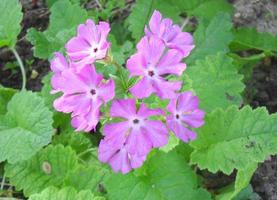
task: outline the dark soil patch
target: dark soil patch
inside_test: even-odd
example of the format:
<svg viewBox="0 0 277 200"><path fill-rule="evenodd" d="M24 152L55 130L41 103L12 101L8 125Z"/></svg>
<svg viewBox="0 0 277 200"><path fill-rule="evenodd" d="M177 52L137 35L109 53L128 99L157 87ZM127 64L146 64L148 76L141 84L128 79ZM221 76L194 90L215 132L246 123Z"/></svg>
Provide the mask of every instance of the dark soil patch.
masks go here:
<svg viewBox="0 0 277 200"><path fill-rule="evenodd" d="M265 32L270 32L277 35L277 0L236 0L233 2L236 12L233 19L235 26L240 26L255 27L258 31ZM271 114L277 112L277 60L273 58L268 58L257 65L253 72L252 80L250 80L247 86L250 92L254 92L252 101L251 103L252 107L265 106ZM273 156L259 166L253 177L251 182L255 192L257 192L264 200L277 200L277 156Z"/></svg>
<svg viewBox="0 0 277 200"><path fill-rule="evenodd" d="M18 38L16 48L22 60L24 65L27 72L27 89L38 91L41 87L41 80L44 75L49 71L49 62L45 60L38 59L33 56L32 46L26 38L26 32L29 27L34 27L40 30L44 30L48 24L49 13L48 9L45 4L41 1L37 1L37 3L33 3L28 0L21 0L23 7L24 16L23 17L23 23L22 21L23 28ZM17 89L21 88L21 74L18 68L17 63L14 56L10 50L6 48L2 48L0 51L0 82L3 86L8 87L17 88ZM13 70L4 70L7 63L14 66L16 68Z"/></svg>
<svg viewBox="0 0 277 200"><path fill-rule="evenodd" d="M253 75L253 79L249 82L248 86L255 88L254 95L252 103L252 107L265 106L271 114L277 112L277 59L268 59L264 62L260 63L258 67L254 70ZM255 173L252 179L252 183L254 190L262 196L266 200L277 200L277 156L273 156L268 158L268 160L261 164L258 169Z"/></svg>

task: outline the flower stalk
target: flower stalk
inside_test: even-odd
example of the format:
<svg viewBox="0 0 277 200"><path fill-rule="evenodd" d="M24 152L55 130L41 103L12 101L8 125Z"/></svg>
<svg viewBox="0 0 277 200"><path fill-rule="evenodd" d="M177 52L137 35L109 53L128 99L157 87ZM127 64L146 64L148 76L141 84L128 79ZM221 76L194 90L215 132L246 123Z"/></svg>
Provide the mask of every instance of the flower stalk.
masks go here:
<svg viewBox="0 0 277 200"><path fill-rule="evenodd" d="M22 86L21 90L25 90L26 88L26 72L22 61L18 53L15 48L12 48L11 50L15 56L20 68L22 76Z"/></svg>

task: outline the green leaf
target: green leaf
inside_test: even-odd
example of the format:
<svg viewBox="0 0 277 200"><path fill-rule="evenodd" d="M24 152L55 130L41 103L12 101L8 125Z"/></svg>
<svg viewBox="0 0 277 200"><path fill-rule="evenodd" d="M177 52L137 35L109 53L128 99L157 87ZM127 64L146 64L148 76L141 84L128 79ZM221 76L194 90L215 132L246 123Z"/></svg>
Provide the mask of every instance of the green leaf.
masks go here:
<svg viewBox="0 0 277 200"><path fill-rule="evenodd" d="M79 192L77 192L74 188L70 187L66 187L59 190L58 188L52 187L48 187L40 193L39 194L35 194L30 196L29 200L105 200L105 198L101 197L94 197L94 195L88 190L83 190Z"/></svg>
<svg viewBox="0 0 277 200"><path fill-rule="evenodd" d="M167 105L168 105L169 101L169 100L160 99L157 95L153 94L150 95L150 96L144 99L143 100L144 104L145 102L146 104L149 108L155 109L156 108L160 108L165 110Z"/></svg>
<svg viewBox="0 0 277 200"><path fill-rule="evenodd" d="M247 187L249 184L253 175L257 168L257 163L251 163L251 164L245 167L245 169L241 170L238 171L236 177L235 184L232 184L231 187L226 187L227 191L222 191L221 194L220 194L216 196L216 200L231 200L239 194L243 189L247 188Z"/></svg>
<svg viewBox="0 0 277 200"><path fill-rule="evenodd" d="M201 20L199 25L195 33L194 32L195 47L191 54L186 61L187 64L191 64L195 62L200 59L204 59L206 56L215 54L219 52L223 52L225 53L229 51L228 46L232 39L233 38L231 30L232 26L231 16L225 13L220 13L214 17L207 26L205 22L206 21L202 20Z"/></svg>
<svg viewBox="0 0 277 200"><path fill-rule="evenodd" d="M54 145L61 144L65 146L69 146L74 149L77 154L81 153L90 148L91 144L90 140L88 137L88 133L78 133L71 131L63 131L59 134L54 136L52 143ZM66 122L69 123L71 122Z"/></svg>
<svg viewBox="0 0 277 200"><path fill-rule="evenodd" d="M44 146L48 144L51 140L53 130L52 129L52 114L49 110L44 104L43 99L39 97L34 93L30 92L21 92L14 95L8 104L7 108L7 112L5 116L0 119L0 162L6 160L10 163L14 163L18 161L28 159Z"/></svg>
<svg viewBox="0 0 277 200"><path fill-rule="evenodd" d="M21 30L20 21L21 23L23 15L21 11L22 7L18 0L1 0L0 7L0 47L7 46L13 48L15 45L17 41L17 37Z"/></svg>
<svg viewBox="0 0 277 200"><path fill-rule="evenodd" d="M262 199L258 194L254 192L252 187L250 183L247 188L243 189L234 199L231 200L262 200Z"/></svg>
<svg viewBox="0 0 277 200"><path fill-rule="evenodd" d="M178 155L176 151L171 151L168 153L158 152L149 159L145 164L145 175L136 176L133 172L126 175L118 174L111 174L111 176L105 180L105 184L104 185L107 190L108 198L112 200L119 200L123 199L134 200L142 199L147 200L175 200L179 199L186 200L193 200L200 199L206 200L211 199L207 191L198 187L197 179L196 175L186 162L182 156Z"/></svg>
<svg viewBox="0 0 277 200"><path fill-rule="evenodd" d="M172 150L179 144L180 140L171 132L170 131L169 140L168 138L168 143L164 146L161 148L160 149L161 151L168 152Z"/></svg>
<svg viewBox="0 0 277 200"><path fill-rule="evenodd" d="M239 51L251 49L256 49L264 51L269 51L277 53L277 39L276 35L273 35L269 33L257 32L255 29L251 28L239 28L241 29L234 30L234 39L231 44L230 47L232 51Z"/></svg>
<svg viewBox="0 0 277 200"><path fill-rule="evenodd" d="M51 11L50 20L49 26L47 30L43 32L40 32L32 28L28 30L27 38L34 46L34 55L39 58L46 59L50 57L53 52L62 50L66 42L76 33L76 29L79 24L84 23L87 18L87 12L78 5L76 4L72 4L67 0L60 0L52 6L50 10Z"/></svg>
<svg viewBox="0 0 277 200"><path fill-rule="evenodd" d="M195 66L189 67L185 73L189 76L189 78L192 82L192 87L195 92L200 99L200 107L208 112L213 110L218 107L225 108L231 105L235 105L240 106L242 102L241 94L244 89L244 85L242 82L243 76L238 74L237 69L232 65L233 60L227 56L222 53L218 53L220 54L208 56L205 60L201 60L195 63Z"/></svg>
<svg viewBox="0 0 277 200"><path fill-rule="evenodd" d="M233 10L233 9L232 5L225 0L210 0L200 1L198 0L199 2L197 6L190 10L188 10L188 15L191 15L201 19L204 19L210 21L215 16L219 13L222 12L232 14ZM190 3L193 2L190 0L180 0L184 2L186 1Z"/></svg>
<svg viewBox="0 0 277 200"><path fill-rule="evenodd" d="M159 11L163 14L163 17L170 17L173 21L178 22L179 20L180 8L178 8L178 6L173 3L169 1L161 0L137 0L132 9L131 13L127 19L127 22L128 28L131 32L132 33L132 37L137 41L142 37L144 33L144 29L145 25L147 25L150 18L154 10L155 9Z"/></svg>
<svg viewBox="0 0 277 200"><path fill-rule="evenodd" d="M198 136L197 140L193 141L191 144L195 150L191 155L191 163L198 165L200 169L207 169L212 172L221 171L229 175L234 169L243 170L250 164L264 161L267 156L277 153L277 114L269 115L265 108L260 108L253 110L248 106L247 106L240 110L237 107L233 106L226 109L218 109L206 116L205 125L197 130Z"/></svg>
<svg viewBox="0 0 277 200"><path fill-rule="evenodd" d="M26 197L32 194L40 192L45 188L49 186L53 186L61 188L65 179L70 171L75 170L78 166L76 153L69 147L65 147L61 145L53 146L51 145L41 151L29 160L23 161L12 165L10 164L5 167L6 176L10 178L11 184L15 186L18 191L22 189Z"/></svg>
<svg viewBox="0 0 277 200"><path fill-rule="evenodd" d="M106 171L104 170L103 166L99 167L100 166L92 166L88 167L82 167L76 168L76 170L70 172L67 177L64 184L66 186L71 186L80 191L85 189L90 190L94 193L97 193L98 191L99 184L101 183Z"/></svg>
<svg viewBox="0 0 277 200"><path fill-rule="evenodd" d="M189 162L190 160L190 156L193 151L193 148L187 143L182 142L180 141L178 146L175 147L176 150L178 154L182 156L186 162Z"/></svg>
<svg viewBox="0 0 277 200"><path fill-rule="evenodd" d="M2 115L6 113L7 111L7 105L8 103L16 92L16 90L9 88L1 88L0 86L0 115Z"/></svg>
<svg viewBox="0 0 277 200"><path fill-rule="evenodd" d="M52 74L51 72L49 73L43 77L42 81L43 85L43 86L39 94L44 100L45 103L48 108L52 111L54 111L53 104L54 100L60 96L59 94L50 94L50 93L52 89L51 84L51 80Z"/></svg>
<svg viewBox="0 0 277 200"><path fill-rule="evenodd" d="M57 2L61 0L46 0L46 3L49 9L50 8ZM68 0L73 4L81 4L79 3L83 0Z"/></svg>

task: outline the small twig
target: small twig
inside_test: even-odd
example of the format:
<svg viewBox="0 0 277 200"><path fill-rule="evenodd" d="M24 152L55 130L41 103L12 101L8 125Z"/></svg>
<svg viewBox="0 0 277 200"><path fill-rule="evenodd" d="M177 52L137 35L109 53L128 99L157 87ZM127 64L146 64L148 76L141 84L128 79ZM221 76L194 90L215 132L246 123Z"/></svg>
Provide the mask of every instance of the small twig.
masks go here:
<svg viewBox="0 0 277 200"><path fill-rule="evenodd" d="M26 72L22 61L18 53L15 48L11 48L11 50L15 56L20 68L22 76L22 89L20 90L25 90L26 88Z"/></svg>

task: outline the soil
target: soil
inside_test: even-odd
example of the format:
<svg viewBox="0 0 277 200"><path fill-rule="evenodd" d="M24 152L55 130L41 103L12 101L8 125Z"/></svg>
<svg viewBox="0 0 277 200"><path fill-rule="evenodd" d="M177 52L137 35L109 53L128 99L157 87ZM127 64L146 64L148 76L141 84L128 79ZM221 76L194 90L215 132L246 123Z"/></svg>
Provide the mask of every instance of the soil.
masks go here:
<svg viewBox="0 0 277 200"><path fill-rule="evenodd" d="M45 4L41 1L20 0L23 6L23 12L24 14L22 24L23 28L18 38L19 39L16 45L16 48L22 60L24 65L27 72L27 89L31 90L36 91L40 90L41 86L41 80L44 76L49 70L49 61L45 60L38 59L33 56L32 45L27 41L26 36L26 32L30 27L34 27L40 30L46 29L49 19L49 13L48 9ZM19 69L14 73L10 70L5 70L5 66L10 62L14 63L16 69L17 67L17 63L14 56L11 51L6 48L2 48L0 51L0 82L3 86L8 87L17 88L17 89L21 88L21 75Z"/></svg>
<svg viewBox="0 0 277 200"><path fill-rule="evenodd" d="M34 27L40 30L46 29L49 19L49 11L42 0L21 0L23 5L24 17L22 24L23 29L19 36L19 40L16 46L17 50L23 61L27 71L27 89L35 91L39 91L42 85L41 82L42 77L49 71L49 61L38 59L33 56L32 46L25 37L27 28ZM255 27L260 31L270 32L276 35L277 31L277 0L229 0L235 6L235 13L233 19L235 26L246 26ZM277 60L273 58L268 58L258 64L253 73L253 78L247 84L247 89L255 92L250 104L254 107L261 106L266 106L270 113L277 112ZM259 166L251 182L254 190L265 200L277 200L277 157L273 156ZM5 70L6 63L14 63L16 66L16 60L12 53L6 48L0 49L0 84L6 87L21 88L21 75L19 71ZM208 189L213 190L228 184L234 180L234 174L228 176L221 174L213 175L203 170L200 174L213 182L206 182ZM88 8L95 6L95 1L92 1L84 6Z"/></svg>
<svg viewBox="0 0 277 200"><path fill-rule="evenodd" d="M235 9L235 13L233 19L235 26L241 26L254 27L261 32L269 32L273 34L277 34L277 0L237 0L233 2ZM254 91L254 95L251 103L252 107L265 106L271 114L277 112L277 58L267 58L258 64L254 70L252 80L249 81L247 87L250 91ZM277 156L271 156L264 163L260 164L251 181L254 191L258 193L264 200L277 200Z"/></svg>

